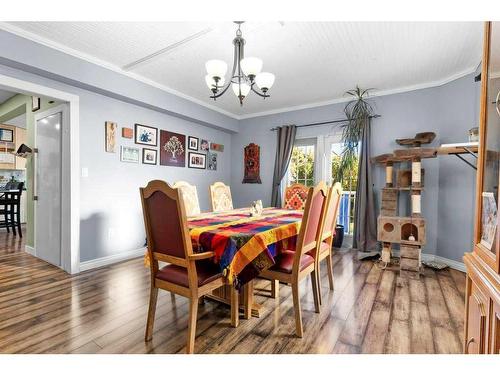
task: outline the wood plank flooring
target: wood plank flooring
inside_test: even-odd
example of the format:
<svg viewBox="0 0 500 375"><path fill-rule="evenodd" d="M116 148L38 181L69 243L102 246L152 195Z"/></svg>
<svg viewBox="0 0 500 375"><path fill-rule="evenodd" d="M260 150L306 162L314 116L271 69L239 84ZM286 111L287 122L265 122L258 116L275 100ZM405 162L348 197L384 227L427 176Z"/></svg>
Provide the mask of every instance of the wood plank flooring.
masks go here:
<svg viewBox="0 0 500 375"><path fill-rule="evenodd" d="M304 332L303 339L296 338L291 288L284 285L280 286L280 299L270 299L270 281L260 280L256 282L256 301L264 306L262 318L241 319L239 328L230 327L230 312L228 307L209 301L200 306L195 347L196 353L461 353L462 347L465 275L455 270L434 271L426 268L425 276L419 280L410 280L406 286L397 286L397 273L380 269L373 261L358 261L353 251L342 251L334 255L335 292L329 292L325 269L321 271L323 304L320 315L315 313L309 278L300 285ZM185 298L160 291L153 340L148 343L143 342L149 291L149 270L144 267L140 258L72 276L24 252L24 242L19 238L0 232L0 353L184 353L186 340L188 306Z"/></svg>

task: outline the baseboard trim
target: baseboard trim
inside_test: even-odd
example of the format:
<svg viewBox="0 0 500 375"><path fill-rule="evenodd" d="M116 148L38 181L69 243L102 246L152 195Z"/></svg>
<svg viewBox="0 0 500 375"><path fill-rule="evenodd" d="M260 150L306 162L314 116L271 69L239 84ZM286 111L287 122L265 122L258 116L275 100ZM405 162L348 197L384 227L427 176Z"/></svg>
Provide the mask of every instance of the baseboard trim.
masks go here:
<svg viewBox="0 0 500 375"><path fill-rule="evenodd" d="M432 254L422 253L422 261L429 261L427 262L433 261L440 262L445 264L449 267L456 270L463 272L466 272L466 269L464 263L453 260L436 255ZM392 249L392 253L394 257L395 256L399 257L399 250Z"/></svg>
<svg viewBox="0 0 500 375"><path fill-rule="evenodd" d="M120 262L131 259L140 257L145 254L146 247L137 249L100 258L95 259L87 261L81 262L80 263L79 271L81 272L101 267Z"/></svg>
<svg viewBox="0 0 500 375"><path fill-rule="evenodd" d="M31 255L36 256L36 249L33 247L26 245L25 246L25 252L29 253Z"/></svg>

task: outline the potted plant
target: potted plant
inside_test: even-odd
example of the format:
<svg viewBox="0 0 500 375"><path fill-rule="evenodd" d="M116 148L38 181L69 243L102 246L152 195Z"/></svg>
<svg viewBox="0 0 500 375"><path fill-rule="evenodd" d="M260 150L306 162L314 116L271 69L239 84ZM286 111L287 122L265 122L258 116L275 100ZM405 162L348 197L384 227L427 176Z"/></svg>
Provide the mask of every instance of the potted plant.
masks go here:
<svg viewBox="0 0 500 375"><path fill-rule="evenodd" d="M363 90L356 86L356 89L348 91L345 93L353 98L344 106L344 113L346 117L346 122L342 127L342 134L341 139L343 146L340 162L335 174L334 178L351 191L357 189L357 176L358 156L359 152L358 147L364 126L368 123L369 119L373 114L373 109L371 105L367 100L370 89ZM340 248L343 236L338 236L338 240L336 244ZM337 233L343 231L343 228L336 228Z"/></svg>

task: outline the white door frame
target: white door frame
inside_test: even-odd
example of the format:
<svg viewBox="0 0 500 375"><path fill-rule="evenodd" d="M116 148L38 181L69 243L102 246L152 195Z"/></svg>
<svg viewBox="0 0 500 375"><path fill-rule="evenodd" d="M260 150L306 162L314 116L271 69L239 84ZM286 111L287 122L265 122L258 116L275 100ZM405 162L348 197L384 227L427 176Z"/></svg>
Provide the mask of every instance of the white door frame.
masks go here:
<svg viewBox="0 0 500 375"><path fill-rule="evenodd" d="M63 121L62 142L62 183L61 196L62 216L61 220L62 224L61 233L61 255L62 259L61 268L71 274L79 272L80 258L80 248L79 244L80 238L80 211L79 207L80 199L79 158L79 96L41 85L7 76L0 74L0 89L17 92L27 95L43 96L66 102L69 107L68 116L69 116L68 127Z"/></svg>

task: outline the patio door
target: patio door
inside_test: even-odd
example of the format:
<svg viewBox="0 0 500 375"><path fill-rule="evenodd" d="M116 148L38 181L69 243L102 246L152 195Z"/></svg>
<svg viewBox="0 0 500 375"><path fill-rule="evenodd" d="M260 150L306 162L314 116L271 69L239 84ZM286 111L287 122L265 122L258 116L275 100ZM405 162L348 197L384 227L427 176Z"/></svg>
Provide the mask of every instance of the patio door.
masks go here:
<svg viewBox="0 0 500 375"><path fill-rule="evenodd" d="M357 182L358 164L356 163L352 167L343 174L342 183L343 193L341 199L339 210L338 223L344 226L344 234L352 235L354 228L354 213ZM338 136L332 136L330 137L325 137L325 142L324 149L326 162L325 163L326 171L325 175L327 183L330 185L338 181L336 177L340 163L343 146Z"/></svg>

